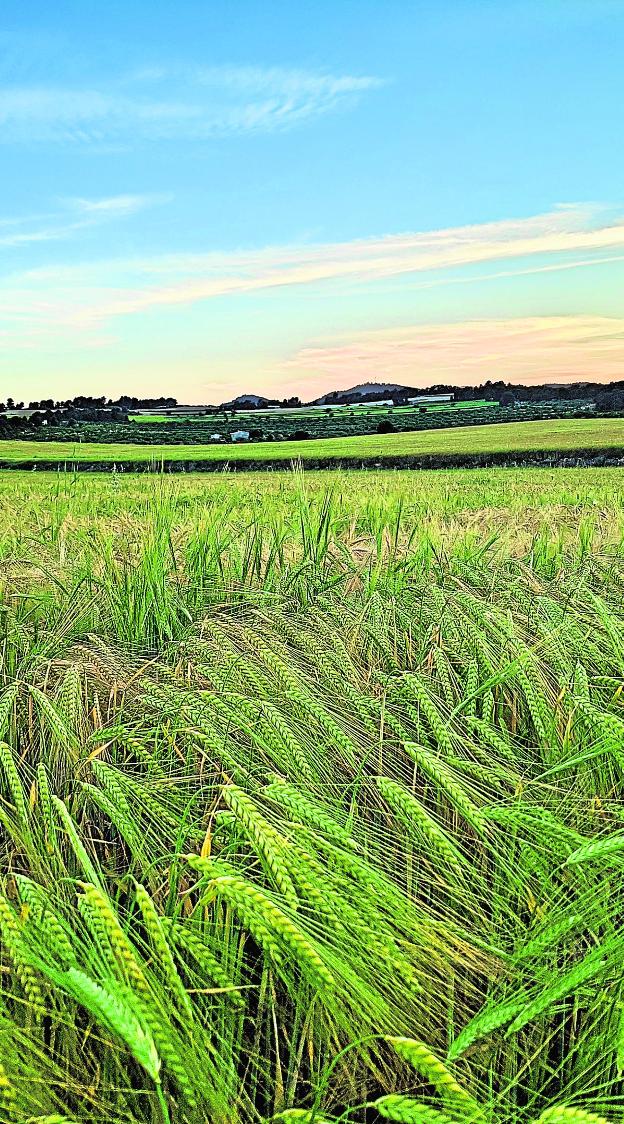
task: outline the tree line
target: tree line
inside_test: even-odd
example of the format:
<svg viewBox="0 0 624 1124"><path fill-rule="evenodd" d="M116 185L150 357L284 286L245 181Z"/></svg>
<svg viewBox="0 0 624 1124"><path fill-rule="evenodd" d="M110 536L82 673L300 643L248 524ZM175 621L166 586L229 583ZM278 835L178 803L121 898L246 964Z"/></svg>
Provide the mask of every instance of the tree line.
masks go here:
<svg viewBox="0 0 624 1124"><path fill-rule="evenodd" d="M30 401L26 407L24 402L16 402L10 397L5 402L0 402L0 412L23 409L38 411L48 411L65 409L84 410L113 409L120 409L126 412L136 409L155 408L175 408L178 404L177 399L170 397L148 398L140 398L126 395L113 399L102 396L92 396L78 395L73 398L64 400L44 399Z"/></svg>
<svg viewBox="0 0 624 1124"><path fill-rule="evenodd" d="M453 394L455 401L496 401L502 406L512 406L517 403L527 403L532 404L577 401L593 402L600 412L615 412L624 410L624 380L607 383L588 382L525 384L515 384L499 380L489 380L476 386L459 386L451 384L435 384L424 388L400 387L390 390L383 389L356 396L347 391L336 391L325 396L325 405L366 404L382 398L392 400L394 405L406 405L409 397L421 395L432 395Z"/></svg>

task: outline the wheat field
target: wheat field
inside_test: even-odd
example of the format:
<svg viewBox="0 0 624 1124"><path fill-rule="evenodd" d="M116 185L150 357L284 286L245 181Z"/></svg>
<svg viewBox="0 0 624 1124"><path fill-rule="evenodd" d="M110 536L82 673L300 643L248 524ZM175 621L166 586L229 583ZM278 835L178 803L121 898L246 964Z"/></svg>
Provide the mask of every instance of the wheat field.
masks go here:
<svg viewBox="0 0 624 1124"><path fill-rule="evenodd" d="M182 480L10 473L0 478L0 793L1 867L0 1119L8 1124L204 1124L371 1122L596 1124L622 1120L624 1059L623 896L624 793L624 513L617 470L417 473L236 475Z"/></svg>

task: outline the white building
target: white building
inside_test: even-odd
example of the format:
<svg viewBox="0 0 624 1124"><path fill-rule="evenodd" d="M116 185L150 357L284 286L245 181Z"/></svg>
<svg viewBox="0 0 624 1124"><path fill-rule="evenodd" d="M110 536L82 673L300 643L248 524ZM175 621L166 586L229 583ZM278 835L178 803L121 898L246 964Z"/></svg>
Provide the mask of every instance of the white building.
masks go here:
<svg viewBox="0 0 624 1124"><path fill-rule="evenodd" d="M454 394L429 395L422 395L408 398L407 400L410 405L430 405L446 403L454 400Z"/></svg>
<svg viewBox="0 0 624 1124"><path fill-rule="evenodd" d="M232 442L236 443L248 441L250 437L249 431L241 430L236 431L232 432L231 437Z"/></svg>

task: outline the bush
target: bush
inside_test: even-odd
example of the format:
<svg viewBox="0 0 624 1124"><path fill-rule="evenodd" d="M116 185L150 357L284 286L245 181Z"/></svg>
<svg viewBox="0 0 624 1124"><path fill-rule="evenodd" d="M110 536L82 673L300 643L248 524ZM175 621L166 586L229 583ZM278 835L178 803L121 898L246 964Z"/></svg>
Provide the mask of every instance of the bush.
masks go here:
<svg viewBox="0 0 624 1124"><path fill-rule="evenodd" d="M377 427L377 433L382 434L390 433L397 431L395 426L389 419L385 419L380 421Z"/></svg>

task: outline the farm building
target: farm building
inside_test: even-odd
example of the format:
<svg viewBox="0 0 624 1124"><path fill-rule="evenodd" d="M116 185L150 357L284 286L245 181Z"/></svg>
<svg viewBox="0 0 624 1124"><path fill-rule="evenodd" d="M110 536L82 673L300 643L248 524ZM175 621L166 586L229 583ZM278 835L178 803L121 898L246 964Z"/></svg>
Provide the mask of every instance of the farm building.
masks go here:
<svg viewBox="0 0 624 1124"><path fill-rule="evenodd" d="M219 433L214 433L210 435L209 440L212 442L218 442L222 440L223 439L223 435Z"/></svg>
<svg viewBox="0 0 624 1124"><path fill-rule="evenodd" d="M232 432L231 437L232 442L236 443L248 441L250 437L249 431L243 430L239 430Z"/></svg>
<svg viewBox="0 0 624 1124"><path fill-rule="evenodd" d="M185 417L196 417L207 416L213 408L204 406L187 406L182 405L174 407L143 407L134 409L129 411L130 415L137 416L146 415L151 416L174 417L174 418Z"/></svg>
<svg viewBox="0 0 624 1124"><path fill-rule="evenodd" d="M326 410L333 409L345 409L347 405L343 403L319 405L314 403L298 406L268 406L265 411L275 411L287 414L303 413L316 411L321 408ZM264 411L257 411L259 413Z"/></svg>
<svg viewBox="0 0 624 1124"><path fill-rule="evenodd" d="M409 397L407 400L410 405L433 405L446 403L454 401L454 394L429 395L424 395Z"/></svg>

